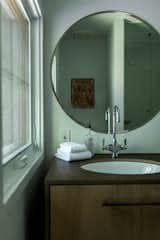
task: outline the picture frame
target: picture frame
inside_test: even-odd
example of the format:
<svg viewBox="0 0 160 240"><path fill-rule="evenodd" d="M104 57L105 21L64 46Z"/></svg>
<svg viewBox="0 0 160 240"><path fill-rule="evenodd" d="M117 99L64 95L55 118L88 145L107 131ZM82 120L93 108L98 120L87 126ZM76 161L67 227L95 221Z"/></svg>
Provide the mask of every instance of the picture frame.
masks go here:
<svg viewBox="0 0 160 240"><path fill-rule="evenodd" d="M95 103L94 90L94 79L83 78L83 79L78 78L76 79L71 79L71 103L72 107L77 108L94 108Z"/></svg>

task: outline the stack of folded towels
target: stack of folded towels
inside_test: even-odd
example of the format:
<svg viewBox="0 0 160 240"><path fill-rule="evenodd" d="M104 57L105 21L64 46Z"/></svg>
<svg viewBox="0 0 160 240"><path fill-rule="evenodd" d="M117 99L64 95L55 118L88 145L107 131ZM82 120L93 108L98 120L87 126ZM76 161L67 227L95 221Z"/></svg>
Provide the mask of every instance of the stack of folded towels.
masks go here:
<svg viewBox="0 0 160 240"><path fill-rule="evenodd" d="M91 152L88 150L85 144L80 144L72 142L63 142L65 143L61 143L59 148L57 149L57 153L54 155L58 158L67 161L81 160L86 159L90 159L92 156Z"/></svg>

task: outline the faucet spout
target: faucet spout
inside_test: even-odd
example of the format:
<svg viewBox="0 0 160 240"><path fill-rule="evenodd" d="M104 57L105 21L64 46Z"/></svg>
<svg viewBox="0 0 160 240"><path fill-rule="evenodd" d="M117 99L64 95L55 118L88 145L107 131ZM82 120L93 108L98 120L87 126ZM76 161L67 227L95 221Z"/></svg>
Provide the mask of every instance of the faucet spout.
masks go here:
<svg viewBox="0 0 160 240"><path fill-rule="evenodd" d="M103 147L103 151L105 149L111 151L112 153L112 158L116 158L118 156L118 152L121 150L127 149L127 143L126 139L125 142L124 146L122 146L119 144L118 144L116 136L116 131L117 123L121 122L120 121L120 111L118 106L116 104L113 108L112 117L113 122L112 131L113 136L112 143L113 144L110 144L105 147Z"/></svg>

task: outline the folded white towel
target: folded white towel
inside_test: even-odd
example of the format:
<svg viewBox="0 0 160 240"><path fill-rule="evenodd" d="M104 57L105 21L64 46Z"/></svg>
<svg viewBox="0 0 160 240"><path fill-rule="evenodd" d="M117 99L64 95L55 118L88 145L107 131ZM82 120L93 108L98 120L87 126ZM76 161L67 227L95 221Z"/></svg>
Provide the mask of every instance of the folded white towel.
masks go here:
<svg viewBox="0 0 160 240"><path fill-rule="evenodd" d="M80 144L72 142L64 142L66 143L61 143L60 145L60 149L64 150L66 152L70 153L74 153L79 152L86 151L88 150L85 144Z"/></svg>
<svg viewBox="0 0 160 240"><path fill-rule="evenodd" d="M73 161L78 160L89 159L93 156L92 155L90 151L82 151L84 152L74 153L69 153L57 152L55 155L56 157L66 161Z"/></svg>
<svg viewBox="0 0 160 240"><path fill-rule="evenodd" d="M78 154L78 153L82 153L88 151L87 147L85 150L81 151L75 151L75 153L73 149L73 153L71 150L70 152L70 149L64 148L58 148L57 151L57 153L67 155L72 153Z"/></svg>

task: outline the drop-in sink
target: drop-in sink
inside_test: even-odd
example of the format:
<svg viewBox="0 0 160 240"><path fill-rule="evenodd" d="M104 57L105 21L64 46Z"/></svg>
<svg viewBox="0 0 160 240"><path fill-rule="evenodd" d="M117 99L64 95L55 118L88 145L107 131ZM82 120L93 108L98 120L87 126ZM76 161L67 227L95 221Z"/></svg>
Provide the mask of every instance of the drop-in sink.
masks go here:
<svg viewBox="0 0 160 240"><path fill-rule="evenodd" d="M160 164L150 161L151 162L146 162L141 160L133 159L132 160L128 159L122 160L124 159L116 161L118 160L102 162L91 163L81 166L82 169L93 172L111 174L120 174L125 175L123 174L130 175L138 175L149 174L160 173Z"/></svg>

